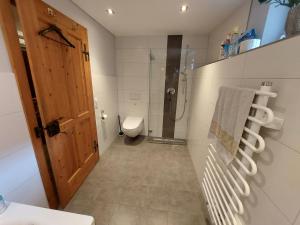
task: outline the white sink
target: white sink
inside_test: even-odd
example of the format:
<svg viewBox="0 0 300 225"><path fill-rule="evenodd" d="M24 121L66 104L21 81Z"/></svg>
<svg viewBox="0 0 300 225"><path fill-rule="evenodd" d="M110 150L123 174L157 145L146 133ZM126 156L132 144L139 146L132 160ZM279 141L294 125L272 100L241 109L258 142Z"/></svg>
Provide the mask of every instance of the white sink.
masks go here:
<svg viewBox="0 0 300 225"><path fill-rule="evenodd" d="M9 203L8 207L4 213L0 215L0 225L95 225L94 218L90 216L75 214L62 211L48 209L21 204L15 203Z"/></svg>

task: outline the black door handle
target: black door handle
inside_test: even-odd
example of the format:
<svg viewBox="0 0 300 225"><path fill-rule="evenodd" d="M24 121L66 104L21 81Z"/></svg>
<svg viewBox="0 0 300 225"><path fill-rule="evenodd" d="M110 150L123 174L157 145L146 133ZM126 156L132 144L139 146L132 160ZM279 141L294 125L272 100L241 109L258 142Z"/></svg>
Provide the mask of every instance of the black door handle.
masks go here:
<svg viewBox="0 0 300 225"><path fill-rule="evenodd" d="M49 137L52 137L60 133L60 129L59 122L58 120L53 120L55 121L52 121L46 125L45 130L46 130Z"/></svg>

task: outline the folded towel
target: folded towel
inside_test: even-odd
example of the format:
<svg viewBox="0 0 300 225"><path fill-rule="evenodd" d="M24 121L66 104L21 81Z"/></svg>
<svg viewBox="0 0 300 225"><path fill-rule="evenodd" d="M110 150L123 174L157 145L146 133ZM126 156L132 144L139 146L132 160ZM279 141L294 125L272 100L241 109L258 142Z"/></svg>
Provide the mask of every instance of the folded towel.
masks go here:
<svg viewBox="0 0 300 225"><path fill-rule="evenodd" d="M227 165L233 160L238 150L239 144L247 118L249 115L250 110L255 94L255 90L243 88L227 87L221 87L219 91L219 95L211 124L209 136L210 141L218 152L221 158L225 163Z"/></svg>

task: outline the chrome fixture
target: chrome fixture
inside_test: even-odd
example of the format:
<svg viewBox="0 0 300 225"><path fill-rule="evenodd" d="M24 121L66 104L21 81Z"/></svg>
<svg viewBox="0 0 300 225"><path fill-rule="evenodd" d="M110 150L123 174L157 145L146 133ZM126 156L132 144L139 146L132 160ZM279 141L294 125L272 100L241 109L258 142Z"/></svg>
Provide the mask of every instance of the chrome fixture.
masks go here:
<svg viewBox="0 0 300 225"><path fill-rule="evenodd" d="M168 88L166 92L168 95L174 95L176 92L177 91L173 88Z"/></svg>

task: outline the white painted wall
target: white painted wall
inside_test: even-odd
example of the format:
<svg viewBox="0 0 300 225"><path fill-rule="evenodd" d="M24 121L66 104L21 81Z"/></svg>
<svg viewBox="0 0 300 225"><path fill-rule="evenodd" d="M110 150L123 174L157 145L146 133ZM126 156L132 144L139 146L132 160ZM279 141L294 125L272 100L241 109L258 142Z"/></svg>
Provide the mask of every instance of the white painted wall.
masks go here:
<svg viewBox="0 0 300 225"><path fill-rule="evenodd" d="M245 32L247 28L247 24L252 0L247 0L237 9L230 15L230 17L225 20L212 31L209 35L208 57L208 63L213 62L218 60L219 59L219 55L221 44L226 38L228 33L230 33L236 31L239 33Z"/></svg>
<svg viewBox="0 0 300 225"><path fill-rule="evenodd" d="M96 114L98 137L100 153L104 152L110 145L117 135L118 129L118 122L117 118L118 112L118 102L117 79L115 69L115 36L107 30L84 12L70 0L46 0L44 1L88 29L89 47L91 62L91 68L93 87L94 96L98 101L98 109L96 109ZM104 110L108 117L106 121L101 121L100 116L101 110Z"/></svg>
<svg viewBox="0 0 300 225"><path fill-rule="evenodd" d="M0 33L0 100L0 182L0 192L7 200L36 205L44 207L48 207L48 205L34 153L20 99L16 82L9 61L2 34L1 30Z"/></svg>
<svg viewBox="0 0 300 225"><path fill-rule="evenodd" d="M245 200L246 213L244 217L247 225L300 225L300 177L299 173L300 169L300 125L299 114L300 106L299 102L300 92L300 77L299 70L300 48L300 36L293 38L231 58L202 67L197 70L193 78L193 82L190 127L188 137L188 145L197 173L200 182L202 181L203 167L204 169L208 142L207 136L215 105L218 95L219 86L226 85L253 88L259 88L262 81L269 81L273 82L274 91L278 93L278 97L271 100L269 105L277 115L285 119L284 125L281 131L275 131L263 129L263 135L266 141L266 151L256 156L259 172L250 182L251 186L251 196Z"/></svg>
<svg viewBox="0 0 300 225"><path fill-rule="evenodd" d="M167 51L167 36L131 36L127 37L116 37L116 53L119 99L119 112L123 121L128 116L140 116L144 118L145 124L143 135L148 135L148 120L149 98L149 81L150 83L150 90L151 104L149 112L150 118L150 129L154 131L150 136L161 137L162 135L163 115L165 83L165 74ZM185 48L188 44L190 48L188 61L189 65L193 63L197 67L206 63L207 47L207 37L203 36L183 36L183 48ZM175 133L175 138L186 138L187 123L188 117L188 102L186 112L184 118L180 121L176 122ZM179 87L179 92L177 110L177 117L182 110L184 97L183 94L183 82L180 78ZM188 71L188 100L190 96L191 84L191 67ZM181 61L181 67L183 69L185 52L183 49ZM154 59L150 65L150 50Z"/></svg>

